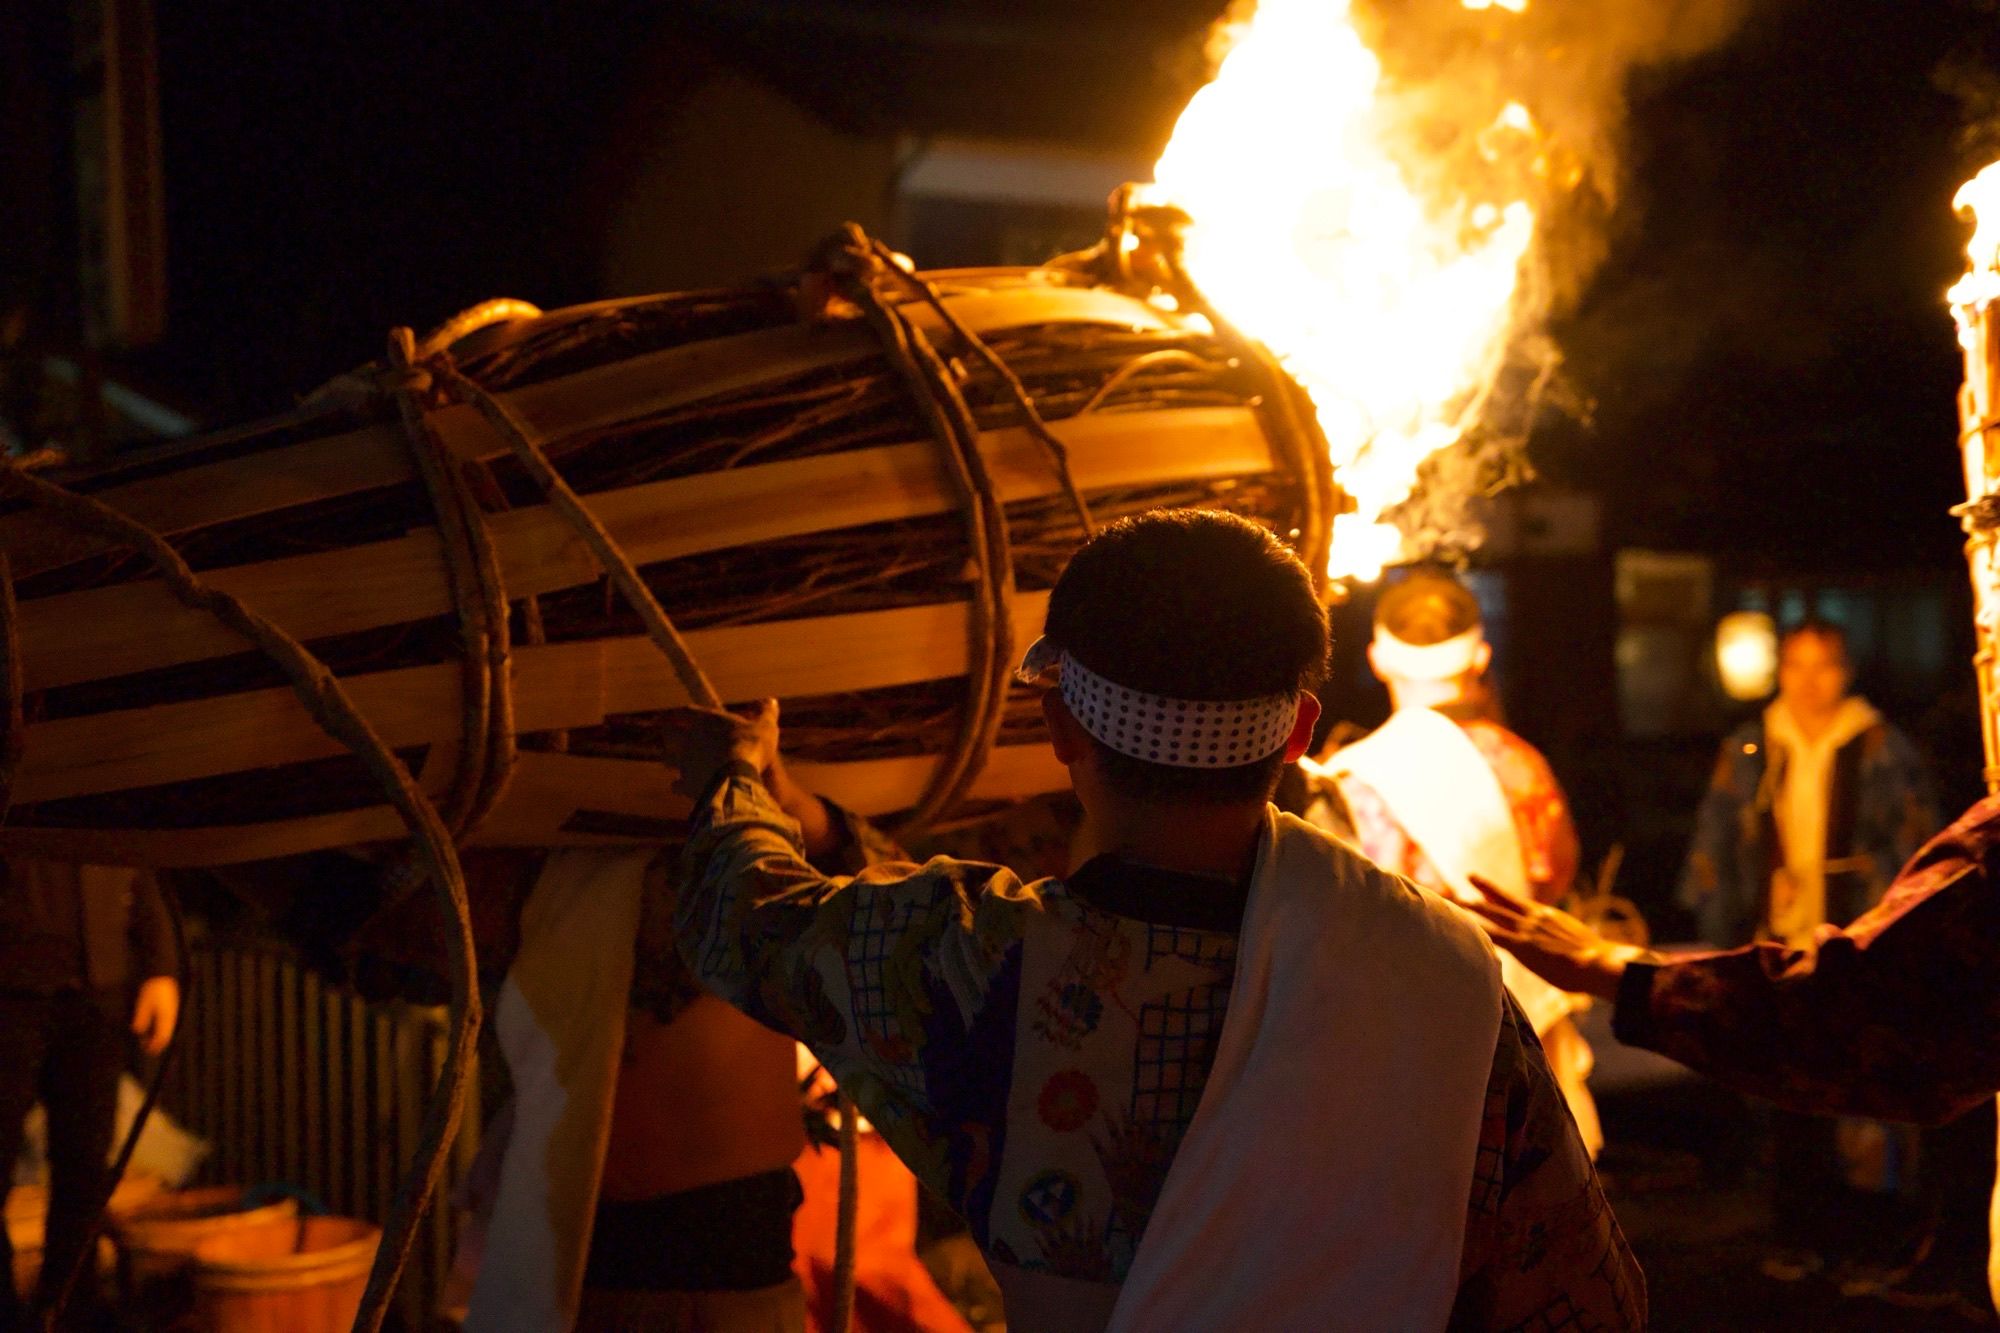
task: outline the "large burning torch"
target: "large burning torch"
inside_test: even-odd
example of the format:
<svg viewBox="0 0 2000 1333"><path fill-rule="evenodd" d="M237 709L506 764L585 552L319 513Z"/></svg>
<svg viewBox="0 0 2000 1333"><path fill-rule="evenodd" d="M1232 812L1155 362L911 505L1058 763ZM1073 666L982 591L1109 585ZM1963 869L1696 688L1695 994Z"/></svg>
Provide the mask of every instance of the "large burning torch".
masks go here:
<svg viewBox="0 0 2000 1333"><path fill-rule="evenodd" d="M1970 270L1948 293L1965 359L1965 382L1960 396L1961 444L1968 500L1956 510L1968 535L1967 552L1973 590L1977 651L1975 656L1985 760L1984 774L1989 793L2000 793L2000 698L1996 698L1996 677L2000 675L2000 162L1996 162L1964 185L1954 200L1955 208L1973 218L1976 228L1968 247Z"/></svg>

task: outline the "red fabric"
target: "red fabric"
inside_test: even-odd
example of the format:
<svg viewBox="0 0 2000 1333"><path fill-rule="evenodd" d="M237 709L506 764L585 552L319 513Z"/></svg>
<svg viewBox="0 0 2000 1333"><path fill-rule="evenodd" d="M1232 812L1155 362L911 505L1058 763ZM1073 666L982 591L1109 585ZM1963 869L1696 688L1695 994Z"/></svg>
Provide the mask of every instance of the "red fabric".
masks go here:
<svg viewBox="0 0 2000 1333"><path fill-rule="evenodd" d="M857 1286L853 1328L859 1333L971 1333L968 1325L941 1292L915 1253L917 1222L917 1185L915 1179L876 1134L861 1134L858 1153ZM794 1219L795 1270L805 1289L809 1330L831 1329L835 1298L832 1280L839 1183L839 1155L836 1150L808 1148L794 1164L806 1196Z"/></svg>

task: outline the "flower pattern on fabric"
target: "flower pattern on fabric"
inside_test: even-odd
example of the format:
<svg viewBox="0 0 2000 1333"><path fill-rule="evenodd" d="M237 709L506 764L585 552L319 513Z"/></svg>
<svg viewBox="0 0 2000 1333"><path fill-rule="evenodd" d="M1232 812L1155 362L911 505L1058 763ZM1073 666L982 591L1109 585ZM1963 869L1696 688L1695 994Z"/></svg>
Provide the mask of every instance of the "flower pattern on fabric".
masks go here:
<svg viewBox="0 0 2000 1333"><path fill-rule="evenodd" d="M1001 864L937 856L921 865L884 863L851 878L822 876L801 859L795 828L747 769L738 768L698 804L677 913L680 949L708 987L761 1022L803 1038L918 1177L959 1209L992 1259L1064 1277L1111 1284L1124 1280L1214 1063L1235 969L1235 931L1113 913L1057 878L1025 881ZM1640 1329L1645 1323L1644 1286L1530 1027L1510 1001L1497 1032L1472 1192L1453 1328ZM1110 873L1135 902L1151 901L1146 868L1110 860ZM1058 840L1042 825L1033 840L1044 851ZM1006 847L987 842L985 854L1010 861Z"/></svg>
<svg viewBox="0 0 2000 1333"><path fill-rule="evenodd" d="M1099 1096L1094 1082L1083 1071L1072 1069L1059 1072L1046 1080L1038 1101L1038 1109L1042 1123L1058 1133L1072 1132L1083 1127L1095 1114L1099 1105Z"/></svg>

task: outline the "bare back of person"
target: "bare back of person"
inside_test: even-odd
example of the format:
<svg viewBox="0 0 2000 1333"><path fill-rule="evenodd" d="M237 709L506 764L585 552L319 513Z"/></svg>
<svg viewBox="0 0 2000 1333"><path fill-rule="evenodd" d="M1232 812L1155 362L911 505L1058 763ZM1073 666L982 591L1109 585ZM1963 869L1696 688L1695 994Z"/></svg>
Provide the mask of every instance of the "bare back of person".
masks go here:
<svg viewBox="0 0 2000 1333"><path fill-rule="evenodd" d="M629 1012L600 1197L615 1202L656 1198L696 1187L789 1168L805 1146L794 1041L751 1020L718 999L703 994L666 1023L637 1007Z"/></svg>

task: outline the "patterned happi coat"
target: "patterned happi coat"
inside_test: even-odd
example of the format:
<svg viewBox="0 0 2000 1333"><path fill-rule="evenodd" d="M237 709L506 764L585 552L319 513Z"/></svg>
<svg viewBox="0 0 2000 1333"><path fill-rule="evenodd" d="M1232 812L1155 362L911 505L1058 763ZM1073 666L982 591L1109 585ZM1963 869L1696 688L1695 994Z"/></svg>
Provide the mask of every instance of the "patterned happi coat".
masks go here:
<svg viewBox="0 0 2000 1333"><path fill-rule="evenodd" d="M992 1261L1104 1285L1123 1281L1209 1075L1228 1006L1245 889L1101 855L1066 878L1026 881L1000 865L948 858L874 867L853 878L825 877L804 862L793 826L748 768L737 764L697 807L676 916L682 953L704 986L813 1049L918 1177L958 1208ZM1644 1286L1527 1022L1509 1002L1496 1034L1453 1328L1624 1329L1644 1327Z"/></svg>

